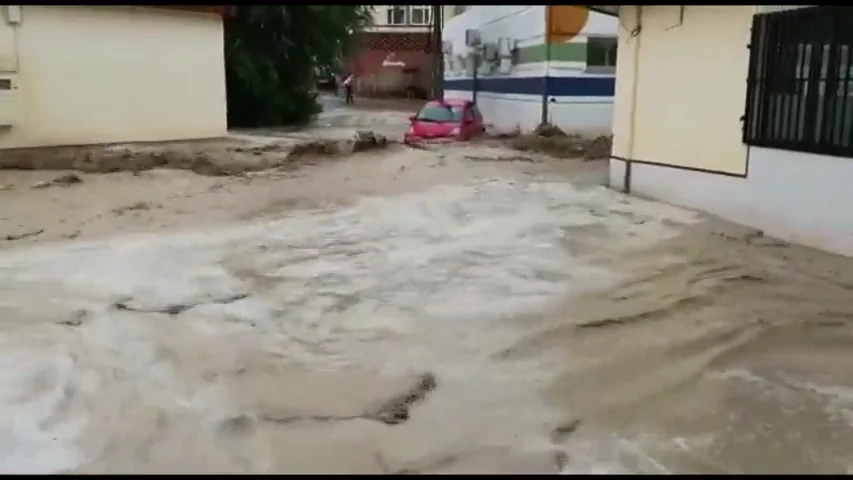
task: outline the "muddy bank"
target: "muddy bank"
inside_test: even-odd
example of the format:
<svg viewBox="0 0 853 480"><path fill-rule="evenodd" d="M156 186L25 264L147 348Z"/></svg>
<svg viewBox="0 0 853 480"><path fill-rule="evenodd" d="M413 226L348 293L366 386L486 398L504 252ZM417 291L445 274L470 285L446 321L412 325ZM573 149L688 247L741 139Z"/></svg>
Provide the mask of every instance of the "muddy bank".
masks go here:
<svg viewBox="0 0 853 480"><path fill-rule="evenodd" d="M416 150L390 144L386 149L362 152L342 156L303 155L291 168L277 168L228 176L198 175L187 170L158 168L136 172L118 172L106 174L66 173L59 171L4 171L0 197L6 206L0 212L0 249L53 241L94 238L124 233L157 231L211 226L281 216L295 209L318 208L349 204L364 195L392 195L419 190L440 184L453 184L502 175L524 178L541 175L571 175L591 171L603 176L603 166L551 159L541 156L522 157L511 149L473 145L444 148L437 151ZM270 158L277 158L275 143Z"/></svg>
<svg viewBox="0 0 853 480"><path fill-rule="evenodd" d="M345 155L386 146L388 142L387 138L369 131L348 134L344 139L310 138L295 140L253 138L247 136L197 141L74 147L60 147L4 150L0 155L0 169L35 170L72 170L89 173L137 172L159 168L188 170L198 174L216 176L233 175L275 168L291 168L308 159L315 159L326 156Z"/></svg>
<svg viewBox="0 0 853 480"><path fill-rule="evenodd" d="M486 136L480 142L502 145L524 152L533 152L564 159L583 159L587 161L609 159L612 148L612 136L599 135L597 136L585 135L564 131L558 127L548 124L541 124L531 132L523 133L517 129L509 131L500 131L487 126Z"/></svg>

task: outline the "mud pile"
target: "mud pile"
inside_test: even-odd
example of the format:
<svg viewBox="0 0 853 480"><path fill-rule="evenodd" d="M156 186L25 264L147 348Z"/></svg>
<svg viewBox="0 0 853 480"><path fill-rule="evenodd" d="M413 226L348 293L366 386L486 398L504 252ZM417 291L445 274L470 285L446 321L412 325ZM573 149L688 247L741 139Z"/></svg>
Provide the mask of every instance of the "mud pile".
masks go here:
<svg viewBox="0 0 853 480"><path fill-rule="evenodd" d="M514 148L523 151L529 151L547 154L560 158L582 158L589 160L608 158L611 152L612 142L612 136L601 136L590 138L577 134L569 134L557 127L549 124L541 124L532 133L513 135L508 143Z"/></svg>
<svg viewBox="0 0 853 480"><path fill-rule="evenodd" d="M229 138L201 141L173 142L153 144L138 144L5 150L0 155L0 169L43 170L75 170L88 173L107 173L123 171L139 172L156 168L167 168L189 170L199 174L214 176L232 175L275 168L287 168L297 166L307 159L325 156L331 157L384 147L389 143L385 136L369 131L359 131L349 138L339 139L320 138L299 140L257 141Z"/></svg>

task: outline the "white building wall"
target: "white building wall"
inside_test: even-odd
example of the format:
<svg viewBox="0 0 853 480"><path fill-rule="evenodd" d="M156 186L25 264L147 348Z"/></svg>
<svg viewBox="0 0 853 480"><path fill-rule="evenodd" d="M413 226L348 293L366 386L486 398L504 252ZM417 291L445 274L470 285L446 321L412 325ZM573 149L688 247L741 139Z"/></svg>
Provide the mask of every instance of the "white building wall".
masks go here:
<svg viewBox="0 0 853 480"><path fill-rule="evenodd" d="M541 122L543 91L548 76L548 120L566 130L593 133L609 133L611 129L614 73L596 73L587 69L585 54L570 60L553 59L549 61L540 53L544 51L546 7L542 5L525 6L515 5L495 5L491 6L471 6L467 11L448 20L444 25L443 39L452 44L452 54L446 55L445 70L445 95L449 98L473 98L473 71L469 50L465 45L465 30L479 29L483 42L497 42L502 36L516 40L518 49L528 53L539 51L540 55L520 55L520 62L504 70L482 67L478 72L476 101L487 122L501 129L531 130ZM589 35L617 36L618 19L592 12L582 27L567 43L577 44L574 52L583 52ZM597 90L591 96L590 89Z"/></svg>
<svg viewBox="0 0 853 480"><path fill-rule="evenodd" d="M442 27L451 19L458 15L462 14L466 10L470 8L470 6L464 5L442 5Z"/></svg>
<svg viewBox="0 0 853 480"><path fill-rule="evenodd" d="M688 7L681 28L687 30L677 37L677 51L648 39L660 34L650 27L656 22L643 22L642 32L620 51L614 126L614 156L631 158L630 124L669 124L663 115L673 115L668 108L635 109L632 120L631 92L635 89L647 105L660 105L678 101L685 109L674 120L685 125L671 136L649 139L651 134L637 127L634 153L642 150L644 158L635 157L627 170L625 161L614 159L610 161L610 185L621 190L628 183L632 193L703 210L735 222L761 229L769 235L845 255L853 255L853 217L846 206L853 204L853 192L847 180L853 178L853 159L834 157L739 145L745 153L742 157L731 152L731 132L740 132L740 116L744 109L743 92L733 91L735 82L746 85L747 69L743 60L752 14L759 9L770 11L785 8L781 6L746 6L749 11L744 19L744 6ZM647 79L654 78L655 62L655 50L660 54L667 53L666 65L692 65L698 51L715 52L704 59L733 78L729 88L720 86L717 77L696 76L667 84L667 88L645 88ZM623 6L621 10L626 31L631 32L637 12ZM680 89L688 89L702 94L674 96ZM721 18L721 12L710 9L727 9L728 20ZM720 111L732 117L726 122L721 122ZM720 167L735 167L728 173ZM709 115L720 122L707 121ZM642 9L670 8L655 6ZM638 42L641 54L636 53Z"/></svg>
<svg viewBox="0 0 853 480"><path fill-rule="evenodd" d="M636 163L631 165L630 185L632 193L706 211L731 221L763 230L766 234L797 243L853 257L853 218L848 207L853 204L853 191L849 179L853 178L853 159L753 147L749 147L749 171L746 178L733 177L675 168ZM624 183L625 163L613 160L610 167L610 182L614 188L621 189Z"/></svg>
<svg viewBox="0 0 853 480"><path fill-rule="evenodd" d="M218 137L227 132L222 18L214 14L125 6L27 6L22 7L20 24L10 24L5 15L0 18L0 40L13 39L0 48L0 58L8 58L10 51L14 58L13 67L0 65L0 78L11 79L13 90L4 92L6 102L0 101L0 116L14 116L14 126L0 128L0 148L12 148L138 141L155 141Z"/></svg>
<svg viewBox="0 0 853 480"><path fill-rule="evenodd" d="M427 32L431 30L430 22L432 17L431 8L433 7L429 5L373 5L373 12L372 25L366 30L372 32L396 32L400 33L409 32ZM405 9L405 20L403 24L393 24L388 22L388 11L392 8L401 8ZM428 12L427 23L425 24L420 23L416 24L411 23L413 18L411 12L412 8L415 8Z"/></svg>

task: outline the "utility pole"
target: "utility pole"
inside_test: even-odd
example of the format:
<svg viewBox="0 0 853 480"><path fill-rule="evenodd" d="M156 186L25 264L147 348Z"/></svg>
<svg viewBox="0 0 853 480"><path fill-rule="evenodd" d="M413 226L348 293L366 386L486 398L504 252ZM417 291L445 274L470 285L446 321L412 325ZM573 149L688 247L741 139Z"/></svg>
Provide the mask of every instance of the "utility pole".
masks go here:
<svg viewBox="0 0 853 480"><path fill-rule="evenodd" d="M434 54L433 59L433 82L432 95L433 99L443 99L444 95L443 85L444 81L444 60L442 30L442 5L432 5L432 30L433 50Z"/></svg>
<svg viewBox="0 0 853 480"><path fill-rule="evenodd" d="M549 124L549 98L548 91L549 83L548 79L550 71L551 52L552 30L554 28L552 24L552 6L546 4L545 9L545 63L542 83L541 110L541 124Z"/></svg>

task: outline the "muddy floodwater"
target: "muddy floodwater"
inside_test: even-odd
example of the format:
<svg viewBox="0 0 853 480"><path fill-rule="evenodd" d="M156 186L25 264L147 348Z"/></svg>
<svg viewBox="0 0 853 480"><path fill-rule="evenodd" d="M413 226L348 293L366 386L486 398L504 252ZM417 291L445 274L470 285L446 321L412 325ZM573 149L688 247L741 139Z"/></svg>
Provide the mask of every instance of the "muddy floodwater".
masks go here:
<svg viewBox="0 0 853 480"><path fill-rule="evenodd" d="M687 210L535 175L509 179L497 175L393 196L369 196L345 206L293 211L270 221L223 228L30 247L0 252L0 466L2 473L103 472L335 472L368 473L431 472L568 473L846 473L853 465L853 273L849 260L788 245L706 220Z"/></svg>

